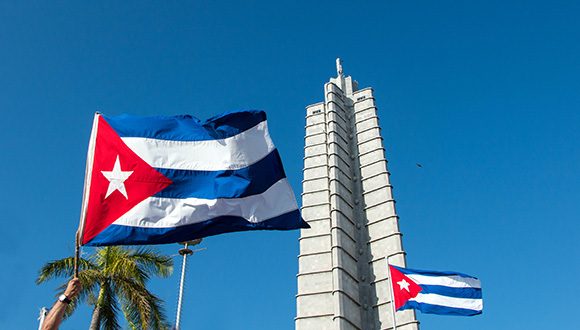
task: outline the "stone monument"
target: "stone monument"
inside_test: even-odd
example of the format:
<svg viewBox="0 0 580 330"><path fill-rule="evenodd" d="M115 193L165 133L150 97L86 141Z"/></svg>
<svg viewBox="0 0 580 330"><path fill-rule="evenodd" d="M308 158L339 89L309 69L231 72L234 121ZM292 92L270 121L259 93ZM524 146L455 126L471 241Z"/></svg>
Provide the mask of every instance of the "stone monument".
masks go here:
<svg viewBox="0 0 580 330"><path fill-rule="evenodd" d="M337 59L337 76L324 85L324 101L306 107L306 124L303 191L302 198L302 215L312 228L301 231L300 244L296 326L296 330L373 330L392 329L390 287L387 276L387 257L391 264L405 266L405 259L392 190L372 87L360 89L352 77L344 75L341 60ZM397 330L419 330L414 310L397 312Z"/></svg>

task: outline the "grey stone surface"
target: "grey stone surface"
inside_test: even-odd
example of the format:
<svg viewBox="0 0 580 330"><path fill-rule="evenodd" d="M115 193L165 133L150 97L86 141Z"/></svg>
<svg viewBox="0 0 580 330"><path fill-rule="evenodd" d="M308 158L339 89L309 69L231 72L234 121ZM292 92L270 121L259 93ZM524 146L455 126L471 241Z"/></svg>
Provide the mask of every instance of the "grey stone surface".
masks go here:
<svg viewBox="0 0 580 330"><path fill-rule="evenodd" d="M304 173L302 201L302 215L312 228L301 231L298 282L296 330L370 330L393 329L386 256L392 264L405 266L405 259L392 190L374 96L371 88L358 89L357 82L342 73L342 64L337 60L338 76L324 85L325 101L308 106L306 110ZM414 311L397 312L397 330L418 330L418 325Z"/></svg>

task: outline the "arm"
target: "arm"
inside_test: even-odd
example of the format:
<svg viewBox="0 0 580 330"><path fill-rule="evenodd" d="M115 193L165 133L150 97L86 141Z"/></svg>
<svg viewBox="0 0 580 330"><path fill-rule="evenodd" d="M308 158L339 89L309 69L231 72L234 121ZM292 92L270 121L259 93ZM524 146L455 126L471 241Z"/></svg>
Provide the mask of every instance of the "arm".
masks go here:
<svg viewBox="0 0 580 330"><path fill-rule="evenodd" d="M64 313L69 303L62 301L59 299L53 306L50 310L43 323L42 328L44 330L56 330L60 325L62 321ZM81 288L80 282L78 278L73 278L68 284L64 294L68 299L72 300L79 292Z"/></svg>

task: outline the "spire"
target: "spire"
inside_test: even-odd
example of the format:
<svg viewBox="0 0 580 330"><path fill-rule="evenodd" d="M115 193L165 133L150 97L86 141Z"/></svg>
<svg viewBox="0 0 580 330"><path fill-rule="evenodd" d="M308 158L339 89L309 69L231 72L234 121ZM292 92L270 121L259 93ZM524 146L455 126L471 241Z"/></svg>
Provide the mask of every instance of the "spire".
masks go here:
<svg viewBox="0 0 580 330"><path fill-rule="evenodd" d="M339 77L343 75L343 73L342 62L340 58L337 58L336 60L337 76L339 76Z"/></svg>

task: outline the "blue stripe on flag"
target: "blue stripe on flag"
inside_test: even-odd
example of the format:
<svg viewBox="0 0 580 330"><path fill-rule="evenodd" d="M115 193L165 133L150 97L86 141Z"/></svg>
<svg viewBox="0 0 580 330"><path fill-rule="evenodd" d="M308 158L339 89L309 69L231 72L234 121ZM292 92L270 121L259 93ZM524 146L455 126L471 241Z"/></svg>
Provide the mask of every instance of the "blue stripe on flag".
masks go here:
<svg viewBox="0 0 580 330"><path fill-rule="evenodd" d="M390 265L400 271L401 273L406 274L418 274L428 276L458 276L476 279L478 279L479 278L473 276L461 273L449 271L432 271L418 270L406 268L398 267L399 266Z"/></svg>
<svg viewBox="0 0 580 330"><path fill-rule="evenodd" d="M482 288L459 288L451 287L436 285L425 285L419 284L424 289L420 292L423 294L435 294L452 297L478 299L482 298Z"/></svg>
<svg viewBox="0 0 580 330"><path fill-rule="evenodd" d="M163 244L184 241L231 232L254 230L286 230L304 228L308 228L306 223L301 216L299 210L295 210L270 219L255 223L250 222L241 217L231 216L223 216L197 223L177 227L165 228L156 228L136 227L117 225L111 225L85 245L90 246L115 245L138 245Z"/></svg>
<svg viewBox="0 0 580 330"><path fill-rule="evenodd" d="M155 169L173 181L173 184L156 194L155 197L178 198L188 198L193 197L207 199L230 198L239 198L263 193L265 191L275 183L286 177L278 151L274 150L264 158L256 163L244 168L236 170L212 171L198 171L167 169Z"/></svg>
<svg viewBox="0 0 580 330"><path fill-rule="evenodd" d="M473 310L469 309L457 308L435 305L409 300L404 306L403 306L398 310L411 309L418 309L423 313L445 315L470 316L482 314L482 310Z"/></svg>
<svg viewBox="0 0 580 330"><path fill-rule="evenodd" d="M144 117L129 115L109 116L101 115L117 133L121 137L139 137L165 140L184 141L195 141L216 140L228 138L236 135L249 129L266 120L266 116L265 112L256 110L246 110L248 111L230 112L215 116L204 121L190 115L166 116L154 116Z"/></svg>

